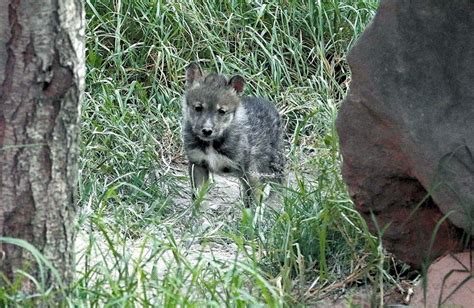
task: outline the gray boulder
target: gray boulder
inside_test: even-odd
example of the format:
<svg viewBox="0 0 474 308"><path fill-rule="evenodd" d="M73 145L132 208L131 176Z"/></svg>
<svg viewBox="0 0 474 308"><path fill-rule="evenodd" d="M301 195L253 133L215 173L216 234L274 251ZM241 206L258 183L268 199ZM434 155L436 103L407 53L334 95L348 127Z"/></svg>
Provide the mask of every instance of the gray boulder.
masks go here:
<svg viewBox="0 0 474 308"><path fill-rule="evenodd" d="M416 267L448 251L462 251L465 233L473 235L474 207L474 1L412 0L383 0L373 21L360 38L348 56L352 77L349 94L343 103L337 121L337 127L343 159L343 175L354 202L374 232L380 232L384 226L383 239L386 247L402 259Z"/></svg>

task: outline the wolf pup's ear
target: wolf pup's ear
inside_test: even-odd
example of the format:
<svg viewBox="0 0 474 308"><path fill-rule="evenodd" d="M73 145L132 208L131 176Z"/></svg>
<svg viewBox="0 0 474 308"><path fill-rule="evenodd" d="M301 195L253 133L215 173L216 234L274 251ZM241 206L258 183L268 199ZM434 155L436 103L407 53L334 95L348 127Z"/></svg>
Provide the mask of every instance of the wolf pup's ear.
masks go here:
<svg viewBox="0 0 474 308"><path fill-rule="evenodd" d="M195 62L191 62L186 68L186 88L187 88L191 87L194 83L195 82L201 79L203 75L200 66Z"/></svg>
<svg viewBox="0 0 474 308"><path fill-rule="evenodd" d="M243 77L239 75L234 75L230 80L228 84L231 87L239 94L243 92L245 85L245 81Z"/></svg>

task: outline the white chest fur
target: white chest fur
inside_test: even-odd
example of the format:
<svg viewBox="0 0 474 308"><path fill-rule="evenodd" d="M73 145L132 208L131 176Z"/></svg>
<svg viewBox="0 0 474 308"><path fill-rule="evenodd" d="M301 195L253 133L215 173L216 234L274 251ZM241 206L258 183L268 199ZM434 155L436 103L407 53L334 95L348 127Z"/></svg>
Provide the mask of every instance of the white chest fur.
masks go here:
<svg viewBox="0 0 474 308"><path fill-rule="evenodd" d="M231 170L237 169L237 164L233 161L227 157L217 152L212 146L208 146L204 151L197 149L192 150L188 154L190 160L197 162L205 162L210 170L214 173L223 173L228 172Z"/></svg>

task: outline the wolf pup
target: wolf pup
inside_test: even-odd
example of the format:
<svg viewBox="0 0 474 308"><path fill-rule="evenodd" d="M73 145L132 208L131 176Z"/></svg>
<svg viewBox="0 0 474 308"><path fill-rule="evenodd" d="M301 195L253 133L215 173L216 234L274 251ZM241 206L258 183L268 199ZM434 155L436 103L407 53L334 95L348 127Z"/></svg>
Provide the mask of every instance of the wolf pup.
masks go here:
<svg viewBox="0 0 474 308"><path fill-rule="evenodd" d="M231 175L240 178L245 207L249 207L252 201L258 201L262 183L270 181L282 183L285 159L283 152L283 130L279 114L273 104L262 98L239 95L244 91L245 82L242 76L236 75L229 80L223 75L214 73L204 76L199 64L192 62L186 68L186 89L182 106L183 116L182 136L186 155L189 161L189 172L194 199L195 193L209 178L209 173Z"/></svg>

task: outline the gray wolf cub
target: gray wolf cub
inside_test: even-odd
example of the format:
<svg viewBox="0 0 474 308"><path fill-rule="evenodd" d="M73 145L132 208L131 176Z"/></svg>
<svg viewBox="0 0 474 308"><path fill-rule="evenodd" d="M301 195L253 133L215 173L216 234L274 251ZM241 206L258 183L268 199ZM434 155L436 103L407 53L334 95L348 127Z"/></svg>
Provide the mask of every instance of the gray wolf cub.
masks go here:
<svg viewBox="0 0 474 308"><path fill-rule="evenodd" d="M273 104L262 98L246 96L240 96L246 83L240 75L233 76L229 81L224 75L213 73L204 76L199 65L193 62L186 67L186 80L185 93L182 107L183 117L182 136L186 155L189 161L189 172L194 199L196 190L209 179L209 173L234 175L240 179L245 206L249 207L252 201L258 201L262 183L269 181L282 183L285 158L283 152L283 130L279 114Z"/></svg>

